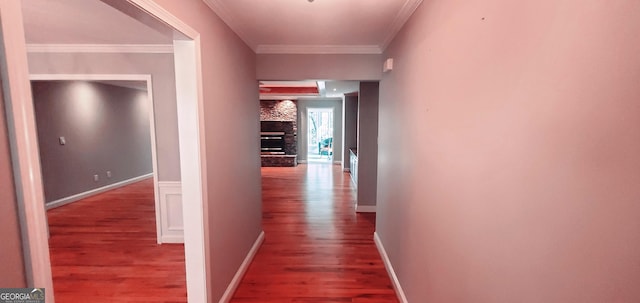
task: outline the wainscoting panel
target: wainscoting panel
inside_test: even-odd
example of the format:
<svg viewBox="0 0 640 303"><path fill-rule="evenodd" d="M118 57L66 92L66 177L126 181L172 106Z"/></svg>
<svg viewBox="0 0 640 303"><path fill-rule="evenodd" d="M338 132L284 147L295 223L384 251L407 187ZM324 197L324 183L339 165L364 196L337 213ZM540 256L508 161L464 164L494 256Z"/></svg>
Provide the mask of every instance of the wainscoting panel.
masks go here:
<svg viewBox="0 0 640 303"><path fill-rule="evenodd" d="M182 203L181 182L177 181L159 181L160 210L161 242L164 243L184 243L183 215L182 210Z"/></svg>

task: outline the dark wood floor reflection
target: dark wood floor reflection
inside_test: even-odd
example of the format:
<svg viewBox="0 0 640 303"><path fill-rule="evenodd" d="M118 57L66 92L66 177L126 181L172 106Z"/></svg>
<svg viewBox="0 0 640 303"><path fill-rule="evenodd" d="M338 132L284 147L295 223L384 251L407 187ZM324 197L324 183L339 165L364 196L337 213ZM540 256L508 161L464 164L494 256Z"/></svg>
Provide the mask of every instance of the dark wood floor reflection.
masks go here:
<svg viewBox="0 0 640 303"><path fill-rule="evenodd" d="M354 210L355 193L350 183L349 174L341 171L340 166L323 164L309 164L291 168L262 168L263 192L263 221L265 240L231 302L279 302L397 302L396 296L373 240L375 214L356 214Z"/></svg>
<svg viewBox="0 0 640 303"><path fill-rule="evenodd" d="M153 189L153 179L148 179L137 183L101 194L51 210L47 212L51 236L49 242L56 302L61 303L90 302L186 302L186 293L184 248L183 244L157 244L156 237Z"/></svg>

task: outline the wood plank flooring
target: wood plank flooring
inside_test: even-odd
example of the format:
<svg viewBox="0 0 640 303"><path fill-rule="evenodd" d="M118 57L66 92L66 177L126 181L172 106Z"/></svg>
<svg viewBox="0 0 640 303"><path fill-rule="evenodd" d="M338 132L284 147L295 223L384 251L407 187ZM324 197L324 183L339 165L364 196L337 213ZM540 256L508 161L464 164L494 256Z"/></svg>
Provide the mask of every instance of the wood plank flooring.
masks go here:
<svg viewBox="0 0 640 303"><path fill-rule="evenodd" d="M265 240L231 301L236 303L259 302L263 303L276 302L370 302L398 302L389 278L373 241L373 233L375 229L375 214L356 214L354 208L355 193L348 174L342 172L339 166L323 164L309 164L291 168L262 167L263 193L263 226L265 233Z"/></svg>
<svg viewBox="0 0 640 303"><path fill-rule="evenodd" d="M328 302L398 302L373 240L375 214L356 214L353 206L355 195L348 174L342 172L338 165L310 164L291 168L263 168L263 225L265 232L265 240L231 302L241 303ZM57 303L78 302L186 302L184 258L184 246L177 244L156 245L155 222L152 180L150 179L48 211L52 268Z"/></svg>
<svg viewBox="0 0 640 303"><path fill-rule="evenodd" d="M156 237L153 189L153 179L149 179L47 211L50 231L50 253L56 302L61 303L92 302L186 302L186 293L184 248L183 244L157 244Z"/></svg>

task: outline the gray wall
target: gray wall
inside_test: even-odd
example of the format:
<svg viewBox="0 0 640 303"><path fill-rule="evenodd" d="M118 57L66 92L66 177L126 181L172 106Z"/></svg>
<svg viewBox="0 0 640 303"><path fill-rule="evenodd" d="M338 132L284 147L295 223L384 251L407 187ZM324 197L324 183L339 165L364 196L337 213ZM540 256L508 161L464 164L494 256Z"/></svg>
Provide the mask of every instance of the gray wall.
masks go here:
<svg viewBox="0 0 640 303"><path fill-rule="evenodd" d="M631 1L543 1L517 1L499 0L465 1L432 0L424 1L385 52L385 57L394 57L394 70L385 74L380 84L380 126L377 231L409 302L538 302L561 303L640 302L640 84L640 1Z"/></svg>
<svg viewBox="0 0 640 303"><path fill-rule="evenodd" d="M1 91L2 87L0 84L0 213L3 217L0 221L0 287L7 288L17 288L26 287L26 279L23 258L22 244L15 191L10 151L5 112L4 96Z"/></svg>
<svg viewBox="0 0 640 303"><path fill-rule="evenodd" d="M298 107L298 131L297 135L298 153L298 160L307 160L308 146L307 148L308 123L307 108L332 108L334 111L334 115L333 119L334 123L334 128L333 151L334 149L333 161L336 162L342 161L342 132L342 99L326 99L322 100L314 99L299 99L297 103Z"/></svg>
<svg viewBox="0 0 640 303"><path fill-rule="evenodd" d="M111 184L152 173L151 142L149 116L149 105L146 91L92 82L78 81L32 81L32 87L44 188L45 201L50 202ZM59 144L59 137L65 137L66 145ZM93 181L96 173L99 177L99 182ZM111 178L107 177L106 171L111 171Z"/></svg>
<svg viewBox="0 0 640 303"><path fill-rule="evenodd" d="M29 67L30 74L149 74L152 78L152 90L154 105L158 167L158 180L163 181L180 181L179 151L177 121L176 106L175 75L174 71L173 54L106 53L28 53Z"/></svg>
<svg viewBox="0 0 640 303"><path fill-rule="evenodd" d="M358 174L357 178L358 182L357 191L357 205L362 205L371 206L376 205L377 183L378 139L378 116L379 94L379 82L361 82L359 91L358 110Z"/></svg>
<svg viewBox="0 0 640 303"><path fill-rule="evenodd" d="M350 148L357 148L357 141L358 119L358 95L359 94L355 93L345 95L343 104L344 120L343 124L344 126L344 144L343 153L344 157L343 165L343 169L346 169L350 168Z"/></svg>
<svg viewBox="0 0 640 303"><path fill-rule="evenodd" d="M297 80L320 79L349 80L379 80L382 76L382 67L383 61L381 55L326 54L322 55L316 54L257 54L257 77L261 80Z"/></svg>
<svg viewBox="0 0 640 303"><path fill-rule="evenodd" d="M210 302L218 302L227 287L260 233L262 216L261 201L259 95L256 74L256 57L254 52L210 10L203 1L154 0L158 4L200 33L202 68L204 133L206 150L204 154L206 168L204 184L208 196L205 204L207 231L208 257L211 273L209 281L213 296Z"/></svg>

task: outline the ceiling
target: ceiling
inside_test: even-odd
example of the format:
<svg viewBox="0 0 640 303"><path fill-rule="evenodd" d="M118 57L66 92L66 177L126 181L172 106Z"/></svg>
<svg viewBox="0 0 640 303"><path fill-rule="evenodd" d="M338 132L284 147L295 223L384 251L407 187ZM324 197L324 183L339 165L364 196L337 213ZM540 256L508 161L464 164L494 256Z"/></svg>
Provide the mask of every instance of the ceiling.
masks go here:
<svg viewBox="0 0 640 303"><path fill-rule="evenodd" d="M367 54L380 54L423 0L312 0L202 0L236 32L256 53ZM106 3L122 6L121 0L21 0L25 27L26 42L31 46L108 45L172 45L172 34L163 33L140 22ZM340 97L345 93L356 92L358 88L358 81L309 81L305 82L286 82L269 84L290 88L270 93L261 88L261 99L284 99ZM313 92L303 90L300 86L313 87Z"/></svg>
<svg viewBox="0 0 640 303"><path fill-rule="evenodd" d="M290 99L292 100L303 99L341 98L346 93L358 92L359 88L359 81L326 81L323 80L319 81L260 81L260 100L275 100Z"/></svg>
<svg viewBox="0 0 640 303"><path fill-rule="evenodd" d="M381 53L422 0L317 0L310 2L306 0L203 0L251 47L258 53Z"/></svg>
<svg viewBox="0 0 640 303"><path fill-rule="evenodd" d="M331 53L376 54L381 53L422 0L315 0L311 2L307 0L202 0L218 15L257 53ZM22 0L27 43L32 44L172 44L172 36L162 34L113 8L104 3L112 0Z"/></svg>

